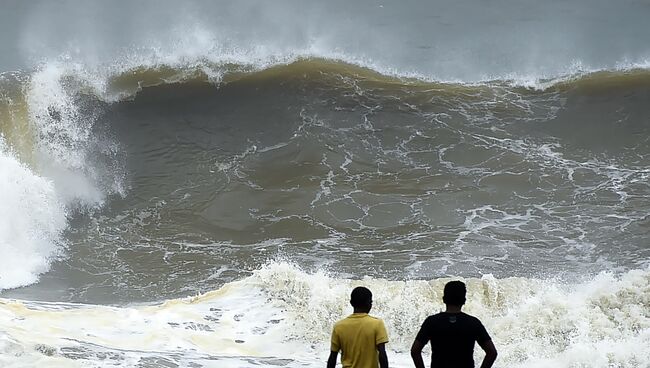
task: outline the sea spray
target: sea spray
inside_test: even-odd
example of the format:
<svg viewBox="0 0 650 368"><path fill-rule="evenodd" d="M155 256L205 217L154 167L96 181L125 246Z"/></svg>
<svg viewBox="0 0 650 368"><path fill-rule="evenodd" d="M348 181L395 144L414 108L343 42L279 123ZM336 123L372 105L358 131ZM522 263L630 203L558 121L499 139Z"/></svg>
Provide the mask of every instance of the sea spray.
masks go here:
<svg viewBox="0 0 650 368"><path fill-rule="evenodd" d="M0 177L0 255L0 290L28 285L37 281L38 275L48 270L52 258L61 254L63 242L60 236L67 224L65 208L56 192L52 181L38 175L17 160L2 138L0 136L0 172L4 173Z"/></svg>
<svg viewBox="0 0 650 368"><path fill-rule="evenodd" d="M103 111L101 101L105 88L103 79L87 71L76 63L54 62L45 64L33 74L26 88L26 98L29 114L29 120L34 129L36 140L34 149L37 156L38 168L42 174L52 179L61 198L68 206L85 207L101 206L106 196L112 194L125 194L122 169L119 165L119 147L107 137L99 133L95 125ZM111 169L100 166L101 156Z"/></svg>
<svg viewBox="0 0 650 368"><path fill-rule="evenodd" d="M47 271L52 261L63 254L65 243L61 235L66 227L69 213L81 209L100 206L106 196L114 193L125 194L123 169L114 163L119 151L112 142L96 132L93 125L101 111L85 104L83 95L100 96L102 87L91 83L101 83L101 79L91 78L77 65L70 63L51 63L42 66L31 74L19 73L3 73L0 97L0 189L1 202L0 248L4 256L0 262L0 290L32 284L37 281L40 274Z"/></svg>

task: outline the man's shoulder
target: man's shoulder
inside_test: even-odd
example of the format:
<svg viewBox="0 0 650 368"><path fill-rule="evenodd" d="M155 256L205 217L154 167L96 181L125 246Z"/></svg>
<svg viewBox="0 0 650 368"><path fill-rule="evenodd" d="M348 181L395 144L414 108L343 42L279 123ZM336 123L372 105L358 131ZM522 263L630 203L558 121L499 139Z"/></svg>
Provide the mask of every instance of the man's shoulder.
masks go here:
<svg viewBox="0 0 650 368"><path fill-rule="evenodd" d="M443 321L447 320L451 316L456 316L456 318L461 318L472 323L481 323L478 318L463 312L450 314L446 312L438 312L440 313L433 314L427 317L424 322L434 323L438 321Z"/></svg>
<svg viewBox="0 0 650 368"><path fill-rule="evenodd" d="M381 318L367 314L368 315L358 316L354 315L349 315L336 322L335 325L346 324L344 323L355 321L365 321L380 322L384 321Z"/></svg>
<svg viewBox="0 0 650 368"><path fill-rule="evenodd" d="M350 315L336 322L333 327L336 330L351 328L354 326L364 325L367 326L377 326L375 327L383 326L383 321L381 318L369 315L366 315L362 317L357 317Z"/></svg>
<svg viewBox="0 0 650 368"><path fill-rule="evenodd" d="M340 327L338 326L344 325L349 318L350 317L346 317L341 319L336 322L335 321L334 328Z"/></svg>
<svg viewBox="0 0 650 368"><path fill-rule="evenodd" d="M425 320L434 321L442 318L445 316L445 312L440 312L428 316Z"/></svg>
<svg viewBox="0 0 650 368"><path fill-rule="evenodd" d="M461 314L468 320L474 323L481 323L480 319L472 315L462 312Z"/></svg>
<svg viewBox="0 0 650 368"><path fill-rule="evenodd" d="M381 318L374 316L370 315L366 315L361 319L361 323L374 326L378 325L383 324L383 320Z"/></svg>

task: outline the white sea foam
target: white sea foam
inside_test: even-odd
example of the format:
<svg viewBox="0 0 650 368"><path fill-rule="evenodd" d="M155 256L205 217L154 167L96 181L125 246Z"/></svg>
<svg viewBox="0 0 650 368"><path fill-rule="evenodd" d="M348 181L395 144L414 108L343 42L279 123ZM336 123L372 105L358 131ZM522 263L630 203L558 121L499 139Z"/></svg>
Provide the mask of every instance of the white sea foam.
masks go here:
<svg viewBox="0 0 650 368"><path fill-rule="evenodd" d="M427 315L441 310L441 292L446 279L426 281L391 281L369 278L354 280L333 278L322 272L309 274L288 263L276 262L255 271L252 276L226 285L216 291L192 298L168 301L160 305L116 307L0 300L0 365L11 366L31 365L37 362L49 365L106 367L144 364L155 361L173 364L213 367L276 365L292 367L322 365L328 349L329 333L334 322L351 312L348 302L350 289L358 285L365 285L373 291L375 304L372 313L384 319L390 334L389 357L394 367L411 367L408 349L421 322ZM650 360L650 321L650 270L634 270L618 276L604 273L586 281L570 284L521 278L496 279L488 275L478 279L464 279L468 286L467 312L480 318L491 334L500 353L498 363L502 367L645 367ZM482 354L477 351L475 359L481 359Z"/></svg>
<svg viewBox="0 0 650 368"><path fill-rule="evenodd" d="M36 281L39 274L47 270L51 259L59 253L62 247L59 237L66 225L66 211L56 192L52 181L36 174L20 162L6 146L2 137L0 137L0 205L0 273L0 290L31 284Z"/></svg>
<svg viewBox="0 0 650 368"><path fill-rule="evenodd" d="M73 64L60 65L53 63L45 66L32 76L26 95L28 106L30 123L36 128L37 139L38 170L54 181L57 191L65 203L76 203L86 204L101 203L105 194L99 189L94 181L98 175L88 160L89 149L94 139L92 129L95 117L84 115L74 99L75 90L69 91L65 85L65 78L72 75L84 81L96 79L84 78L83 67Z"/></svg>
<svg viewBox="0 0 650 368"><path fill-rule="evenodd" d="M2 121L3 125L10 127L28 125L29 142L33 142L33 147L25 147L25 142L14 142L5 137L0 138L0 223L0 246L3 256L0 262L0 290L22 286L36 282L40 274L47 271L53 258L61 254L63 243L60 236L67 224L67 212L76 208L94 207L102 204L108 194L125 192L121 173L103 172L92 164L91 155L100 144L104 148L111 143L93 135L93 127L96 115L84 113L74 95L82 89L91 90L100 95L103 89L102 80L88 75L80 65L72 63L51 63L45 65L30 76L21 87L26 108L27 122L15 120L23 118L22 114L8 116L9 121ZM13 150L18 148L29 151L18 155ZM26 157L30 159L28 164L19 160Z"/></svg>

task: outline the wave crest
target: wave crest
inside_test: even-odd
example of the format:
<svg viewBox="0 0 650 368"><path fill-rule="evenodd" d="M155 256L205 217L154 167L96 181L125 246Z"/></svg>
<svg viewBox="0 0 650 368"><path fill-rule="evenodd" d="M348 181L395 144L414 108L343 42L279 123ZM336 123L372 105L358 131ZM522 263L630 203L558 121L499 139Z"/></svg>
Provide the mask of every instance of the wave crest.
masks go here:
<svg viewBox="0 0 650 368"><path fill-rule="evenodd" d="M485 80L470 82L440 80L413 73L402 73L375 67L369 64L341 59L333 59L314 57L297 57L260 64L205 62L176 65L142 65L129 68L111 76L107 84L110 96L131 97L141 89L163 84L182 83L204 83L222 84L241 80L262 81L272 78L283 79L301 78L313 81L331 81L332 76L353 81L368 83L377 86L405 86L417 89L435 88L452 90L459 89L468 91L487 88L520 88L544 91L551 89L562 91L575 88L594 89L621 88L650 85L650 70L641 65L633 65L614 70L577 71L573 73L552 78L540 77L507 76L499 79L486 78Z"/></svg>

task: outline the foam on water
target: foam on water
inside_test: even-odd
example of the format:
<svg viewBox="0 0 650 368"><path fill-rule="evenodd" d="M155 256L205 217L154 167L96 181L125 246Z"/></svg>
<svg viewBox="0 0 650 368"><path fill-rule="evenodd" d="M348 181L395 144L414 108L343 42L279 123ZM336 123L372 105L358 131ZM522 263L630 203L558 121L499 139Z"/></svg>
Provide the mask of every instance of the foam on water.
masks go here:
<svg viewBox="0 0 650 368"><path fill-rule="evenodd" d="M66 65L48 64L34 74L28 87L27 97L30 121L36 128L38 139L36 148L40 156L39 169L47 176L53 179L61 196L66 203L76 202L85 204L102 203L105 194L93 182L97 175L94 168L88 164L88 149L94 140L92 128L95 116L82 114L78 101L73 98L76 91L68 91L65 78L75 76L85 82L88 78L84 78L83 69L77 65Z"/></svg>
<svg viewBox="0 0 650 368"><path fill-rule="evenodd" d="M72 63L51 63L45 65L30 76L21 81L24 85L9 85L4 87L15 89L7 93L18 95L0 101L6 103L11 113L4 116L0 126L19 133L0 137L0 183L2 200L0 204L0 247L4 256L0 262L0 290L36 283L39 274L47 271L54 257L61 254L63 247L60 235L67 225L67 213L79 209L101 206L107 195L115 193L124 194L123 175L119 167L115 169L111 163L105 166L95 165L93 158L99 155L112 158L117 155L117 145L93 132L93 126L99 112L88 112L78 98L78 93L83 90L89 90L91 94L100 95L103 88L101 79L93 78L86 74L80 65Z"/></svg>
<svg viewBox="0 0 650 368"><path fill-rule="evenodd" d="M309 274L288 263L274 262L254 272L252 276L197 297L167 301L159 305L116 307L0 300L0 362L5 366L23 366L41 362L53 366L75 367L149 366L165 362L171 366L239 366L274 365L294 367L322 365L327 353L330 330L334 322L351 312L348 304L349 292L354 286L365 285L373 291L375 301L372 313L384 319L390 335L389 357L394 367L411 367L408 349L421 323L426 316L441 310L441 291L448 279L396 281L367 278L355 280L333 278L322 272ZM650 318L650 270L634 270L618 276L604 273L586 281L570 284L521 278L496 279L488 275L478 279L466 279L468 290L467 312L480 317L491 334L500 353L498 363L502 367L647 367L650 360ZM476 358L481 359L482 353L476 352Z"/></svg>
<svg viewBox="0 0 650 368"><path fill-rule="evenodd" d="M61 248L60 235L66 225L66 211L56 192L52 181L36 174L20 162L6 146L3 139L0 135L0 206L0 255L0 290L26 285L36 282L38 274L47 271L51 258L59 254Z"/></svg>

